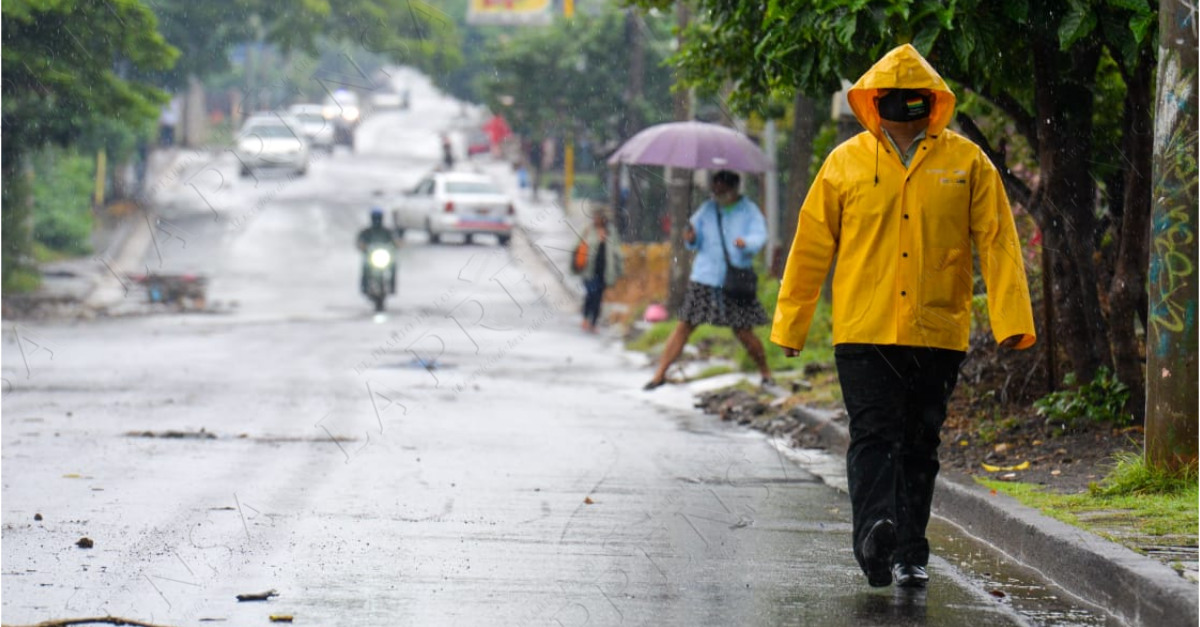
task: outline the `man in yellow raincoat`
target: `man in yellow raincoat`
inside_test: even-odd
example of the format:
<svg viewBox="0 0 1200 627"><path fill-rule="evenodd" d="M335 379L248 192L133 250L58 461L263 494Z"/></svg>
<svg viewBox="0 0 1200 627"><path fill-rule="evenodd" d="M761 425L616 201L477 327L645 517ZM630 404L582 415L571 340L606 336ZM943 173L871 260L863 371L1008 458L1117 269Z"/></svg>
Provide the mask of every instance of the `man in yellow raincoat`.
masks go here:
<svg viewBox="0 0 1200 627"><path fill-rule="evenodd" d="M866 130L836 148L825 161L804 203L782 281L771 337L791 357L803 349L823 281L836 258L832 287L835 357L850 424L851 441L847 455L848 481L852 503L854 554L872 586L924 587L930 546L925 537L938 464L939 433L968 343L973 278L972 244L986 285L992 331L1003 347L1023 349L1035 344L1035 334L1026 276L1011 210L998 173L980 148L948 127L957 100L940 76L911 45L896 47L869 69L848 92L849 105Z"/></svg>

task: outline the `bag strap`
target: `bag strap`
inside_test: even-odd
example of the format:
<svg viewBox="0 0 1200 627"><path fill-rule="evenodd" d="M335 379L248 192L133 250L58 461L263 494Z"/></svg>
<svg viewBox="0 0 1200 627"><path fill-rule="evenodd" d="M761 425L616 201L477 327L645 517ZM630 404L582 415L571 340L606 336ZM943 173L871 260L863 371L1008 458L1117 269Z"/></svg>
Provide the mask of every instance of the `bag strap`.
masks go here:
<svg viewBox="0 0 1200 627"><path fill-rule="evenodd" d="M730 259L724 237L723 227L721 215L722 210L718 203L714 200L713 203L716 213L721 242L721 246L726 262L728 266L733 266Z"/></svg>

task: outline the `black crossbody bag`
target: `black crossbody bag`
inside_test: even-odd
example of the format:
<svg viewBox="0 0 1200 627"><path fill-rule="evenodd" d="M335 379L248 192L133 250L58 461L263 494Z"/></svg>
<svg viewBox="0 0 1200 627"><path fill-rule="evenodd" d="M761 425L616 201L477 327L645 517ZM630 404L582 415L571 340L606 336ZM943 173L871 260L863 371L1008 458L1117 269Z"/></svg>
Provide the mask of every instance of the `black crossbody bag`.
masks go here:
<svg viewBox="0 0 1200 627"><path fill-rule="evenodd" d="M724 283L722 288L732 299L740 301L748 301L756 299L757 289L757 275L753 269L736 267L731 263L724 237L723 226L720 207L716 205L715 210L717 215L718 227L721 238L721 245L727 267Z"/></svg>

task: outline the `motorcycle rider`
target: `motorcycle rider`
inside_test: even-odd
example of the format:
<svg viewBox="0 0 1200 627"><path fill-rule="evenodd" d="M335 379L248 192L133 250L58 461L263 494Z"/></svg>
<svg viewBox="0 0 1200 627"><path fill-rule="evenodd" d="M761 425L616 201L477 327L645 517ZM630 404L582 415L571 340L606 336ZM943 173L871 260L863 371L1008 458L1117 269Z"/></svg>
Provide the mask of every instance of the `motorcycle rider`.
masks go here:
<svg viewBox="0 0 1200 627"><path fill-rule="evenodd" d="M360 288L363 293L367 292L368 274L370 270L369 263L369 251L372 246L384 245L393 253L391 264L389 268L389 293L394 294L396 283L396 264L394 252L399 247L399 242L393 231L383 226L383 210L378 207L372 207L370 214L371 226L359 231L357 238L357 247L363 254Z"/></svg>

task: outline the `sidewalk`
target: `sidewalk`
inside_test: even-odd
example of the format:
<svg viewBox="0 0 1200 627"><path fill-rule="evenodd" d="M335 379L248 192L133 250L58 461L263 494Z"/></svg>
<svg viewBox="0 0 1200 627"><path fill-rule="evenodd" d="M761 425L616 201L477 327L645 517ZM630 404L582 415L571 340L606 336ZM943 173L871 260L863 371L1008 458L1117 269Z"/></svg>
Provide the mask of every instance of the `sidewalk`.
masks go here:
<svg viewBox="0 0 1200 627"><path fill-rule="evenodd" d="M159 195L165 191L182 188L188 166L203 161L206 151L174 149L154 151L150 154L143 191L131 201L107 208L97 216L91 239L93 253L88 256L60 260L42 264L42 285L33 293L6 296L6 305L19 317L47 314L57 317L73 317L90 318L109 310L118 303L124 303L131 287L128 275L139 273L141 260L151 241L151 230L155 220L153 208Z"/></svg>
<svg viewBox="0 0 1200 627"><path fill-rule="evenodd" d="M966 478L944 474L939 477L934 506L936 514L1022 564L1036 570L1076 596L1107 611L1128 625L1162 627L1197 625L1198 607L1197 585L1186 580L1165 564L1095 535L1043 515L1009 497L989 491ZM520 190L508 164L478 164L518 198L516 205L519 227L529 240L545 247L551 255L542 261L553 264L565 287L578 294L582 290L569 272L569 251L554 256L555 249L571 250L576 237L571 227L581 228L587 221L575 206L566 212L543 191L540 199L531 198L528 190ZM799 407L791 411L815 434L822 445L834 453L844 454L850 440L847 428L836 414Z"/></svg>

